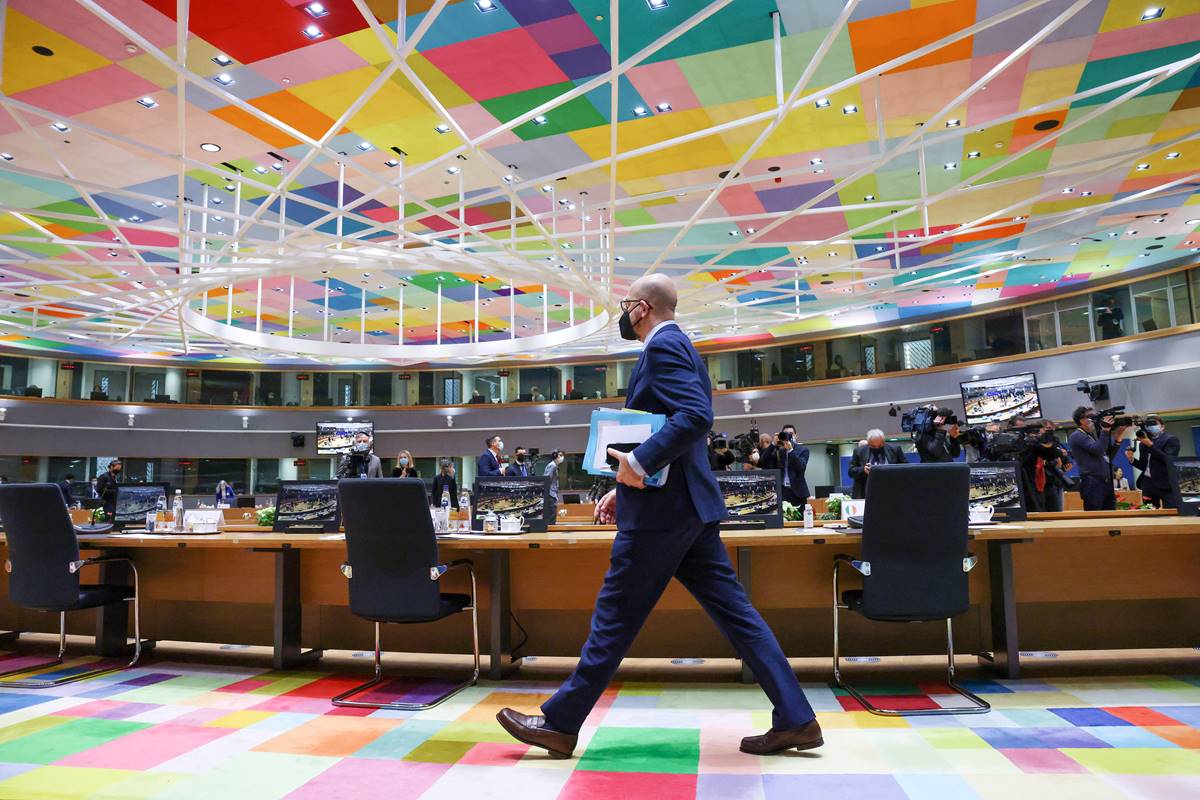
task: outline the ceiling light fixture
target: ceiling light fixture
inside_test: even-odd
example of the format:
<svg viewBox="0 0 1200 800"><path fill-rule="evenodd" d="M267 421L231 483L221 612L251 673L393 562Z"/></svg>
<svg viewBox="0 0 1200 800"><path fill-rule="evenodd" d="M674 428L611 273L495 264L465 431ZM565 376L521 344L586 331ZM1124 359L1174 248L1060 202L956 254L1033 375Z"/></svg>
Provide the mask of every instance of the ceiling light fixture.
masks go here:
<svg viewBox="0 0 1200 800"><path fill-rule="evenodd" d="M478 11L482 13L488 13L496 10L497 6L493 0L476 0L474 4Z"/></svg>
<svg viewBox="0 0 1200 800"><path fill-rule="evenodd" d="M313 2L308 5L305 10L314 18L320 18L328 15L329 11L321 2Z"/></svg>
<svg viewBox="0 0 1200 800"><path fill-rule="evenodd" d="M157 201L153 201L152 205L157 208L164 208L166 204L160 201L155 200Z"/></svg>
<svg viewBox="0 0 1200 800"><path fill-rule="evenodd" d="M314 40L323 36L324 35L320 28L314 24L311 24L303 29L302 33L311 40Z"/></svg>
<svg viewBox="0 0 1200 800"><path fill-rule="evenodd" d="M850 104L843 106L842 111L845 115L853 114L858 112L858 107L854 104Z"/></svg>
<svg viewBox="0 0 1200 800"><path fill-rule="evenodd" d="M368 152L374 149L374 146L370 143L364 140L359 142L357 146L358 149L364 152Z"/></svg>
<svg viewBox="0 0 1200 800"><path fill-rule="evenodd" d="M220 66L227 66L233 63L233 59L224 53L219 53L211 58L212 61Z"/></svg>
<svg viewBox="0 0 1200 800"><path fill-rule="evenodd" d="M253 168L253 172L260 174L265 174L269 171L267 168L261 165L258 165Z"/></svg>
<svg viewBox="0 0 1200 800"><path fill-rule="evenodd" d="M967 159L975 159L981 157L980 151L969 151L967 155Z"/></svg>
<svg viewBox="0 0 1200 800"><path fill-rule="evenodd" d="M1088 197L1093 195L1093 192L1089 190L1085 190L1085 191L1080 192L1080 196L1083 197Z"/></svg>
<svg viewBox="0 0 1200 800"><path fill-rule="evenodd" d="M957 169L959 163L955 162L949 162L943 165L944 170L952 170Z"/></svg>
<svg viewBox="0 0 1200 800"><path fill-rule="evenodd" d="M869 202L873 201L875 200L875 196L873 194L869 194L864 196L864 201Z"/></svg>
<svg viewBox="0 0 1200 800"><path fill-rule="evenodd" d="M222 72L217 74L213 78L214 81L223 86L227 86L232 85L235 81L233 77L227 73Z"/></svg>
<svg viewBox="0 0 1200 800"><path fill-rule="evenodd" d="M278 171L282 171L284 165L280 162L276 162L272 164L272 169Z"/></svg>
<svg viewBox="0 0 1200 800"><path fill-rule="evenodd" d="M548 118L544 115L536 115L532 120L533 125L544 125L548 123Z"/></svg>
<svg viewBox="0 0 1200 800"><path fill-rule="evenodd" d="M946 127L949 128L959 127L961 124L961 120L954 118L956 119L950 119L946 121Z"/></svg>
<svg viewBox="0 0 1200 800"><path fill-rule="evenodd" d="M1187 219L1189 220L1185 220L1185 224L1187 225L1191 225L1200 224L1200 219Z"/></svg>
<svg viewBox="0 0 1200 800"><path fill-rule="evenodd" d="M435 126L435 131L440 134L444 134L450 132L450 126L445 123L440 123Z"/></svg>
<svg viewBox="0 0 1200 800"><path fill-rule="evenodd" d="M1181 157L1181 153L1173 151L1166 154L1165 158L1169 160L1177 159Z"/></svg>
<svg viewBox="0 0 1200 800"><path fill-rule="evenodd" d="M200 149L204 150L204 151L213 153L221 151L221 146L217 144L209 142L205 142L200 144Z"/></svg>
<svg viewBox="0 0 1200 800"><path fill-rule="evenodd" d="M156 108L159 104L152 97L146 96L139 99L135 102L147 109L151 109Z"/></svg>
<svg viewBox="0 0 1200 800"><path fill-rule="evenodd" d="M389 159L384 162L386 166L393 168L399 165L399 161L395 159Z"/></svg>
<svg viewBox="0 0 1200 800"><path fill-rule="evenodd" d="M1140 20L1143 21L1148 21L1161 18L1166 8L1162 7L1148 7L1142 14Z"/></svg>
<svg viewBox="0 0 1200 800"><path fill-rule="evenodd" d="M643 117L648 115L648 110L643 106L638 106L634 107L633 111L634 117Z"/></svg>
<svg viewBox="0 0 1200 800"><path fill-rule="evenodd" d="M51 126L52 128L61 133L69 132L70 128L65 123L59 122L54 122Z"/></svg>
<svg viewBox="0 0 1200 800"><path fill-rule="evenodd" d="M461 171L459 167L455 166L451 166L446 169L447 173L452 175L457 174Z"/></svg>
<svg viewBox="0 0 1200 800"><path fill-rule="evenodd" d="M1061 191L1061 193L1066 194L1070 194L1074 192L1074 187L1064 187Z"/></svg>
<svg viewBox="0 0 1200 800"><path fill-rule="evenodd" d="M14 160L14 156L10 153L6 152L0 152L0 159L3 159L5 161L10 161Z"/></svg>
<svg viewBox="0 0 1200 800"><path fill-rule="evenodd" d="M1150 164L1146 163L1137 164L1135 169L1138 171L1145 171L1150 169Z"/></svg>
<svg viewBox="0 0 1200 800"><path fill-rule="evenodd" d="M823 160L820 158L810 158L810 164L815 166L823 163Z"/></svg>
<svg viewBox="0 0 1200 800"><path fill-rule="evenodd" d="M829 107L831 103L828 98L819 98L815 101L814 106L819 109Z"/></svg>
<svg viewBox="0 0 1200 800"><path fill-rule="evenodd" d="M669 4L667 0L647 0L647 4L650 10L661 10L667 8Z"/></svg>

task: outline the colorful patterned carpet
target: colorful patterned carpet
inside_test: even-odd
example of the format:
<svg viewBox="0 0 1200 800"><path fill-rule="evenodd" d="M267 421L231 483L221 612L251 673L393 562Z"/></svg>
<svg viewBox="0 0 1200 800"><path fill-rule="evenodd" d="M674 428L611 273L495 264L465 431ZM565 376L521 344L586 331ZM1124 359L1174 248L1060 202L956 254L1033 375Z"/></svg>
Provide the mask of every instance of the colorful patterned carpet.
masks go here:
<svg viewBox="0 0 1200 800"><path fill-rule="evenodd" d="M712 798L722 800L792 798L939 798L1200 798L1200 677L1160 675L968 683L994 705L987 715L885 719L857 710L853 700L823 684L805 685L824 729L826 746L816 752L760 759L737 752L739 737L768 728L769 706L757 687L734 684L619 684L609 690L581 735L577 760L554 761L507 738L492 717L505 704L532 712L553 687L549 684L517 681L480 685L420 714L334 709L327 700L362 678L325 672L278 672L165 661L52 690L0 689L0 798L282 798L324 800L335 798L446 799ZM941 686L873 686L871 694L912 708L952 702ZM439 687L409 682L387 685L386 694L416 698Z"/></svg>

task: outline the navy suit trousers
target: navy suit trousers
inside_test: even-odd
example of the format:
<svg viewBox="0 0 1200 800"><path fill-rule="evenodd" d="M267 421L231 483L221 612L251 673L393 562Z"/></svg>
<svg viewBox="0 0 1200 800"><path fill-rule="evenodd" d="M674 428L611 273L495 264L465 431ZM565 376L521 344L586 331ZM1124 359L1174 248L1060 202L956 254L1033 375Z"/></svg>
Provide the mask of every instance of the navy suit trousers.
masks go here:
<svg viewBox="0 0 1200 800"><path fill-rule="evenodd" d="M799 728L816 718L774 634L751 603L734 570L718 533L718 523L705 524L696 518L672 529L619 531L614 542L609 569L596 602L591 629L577 668L558 691L541 706L550 728L575 735L613 677L645 621L673 576L678 579L703 607L754 674L774 706L773 727L782 729Z"/></svg>

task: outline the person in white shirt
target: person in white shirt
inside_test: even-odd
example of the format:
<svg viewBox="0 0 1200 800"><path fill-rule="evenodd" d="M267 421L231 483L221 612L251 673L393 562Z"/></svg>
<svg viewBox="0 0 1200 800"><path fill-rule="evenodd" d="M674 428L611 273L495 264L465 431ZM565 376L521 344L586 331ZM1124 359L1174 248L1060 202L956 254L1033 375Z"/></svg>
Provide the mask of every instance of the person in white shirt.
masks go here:
<svg viewBox="0 0 1200 800"><path fill-rule="evenodd" d="M1114 474L1113 485L1115 491L1126 490L1130 490L1130 485L1128 479L1124 477L1122 468L1116 467Z"/></svg>

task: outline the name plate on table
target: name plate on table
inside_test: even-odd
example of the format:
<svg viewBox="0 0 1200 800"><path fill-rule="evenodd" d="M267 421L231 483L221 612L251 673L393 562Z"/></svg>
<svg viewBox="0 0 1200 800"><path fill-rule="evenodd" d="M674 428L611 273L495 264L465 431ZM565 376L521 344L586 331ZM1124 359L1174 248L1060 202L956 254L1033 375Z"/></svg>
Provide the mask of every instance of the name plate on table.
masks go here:
<svg viewBox="0 0 1200 800"><path fill-rule="evenodd" d="M223 520L222 511L218 509L191 509L184 512L182 529L178 533L217 533Z"/></svg>

